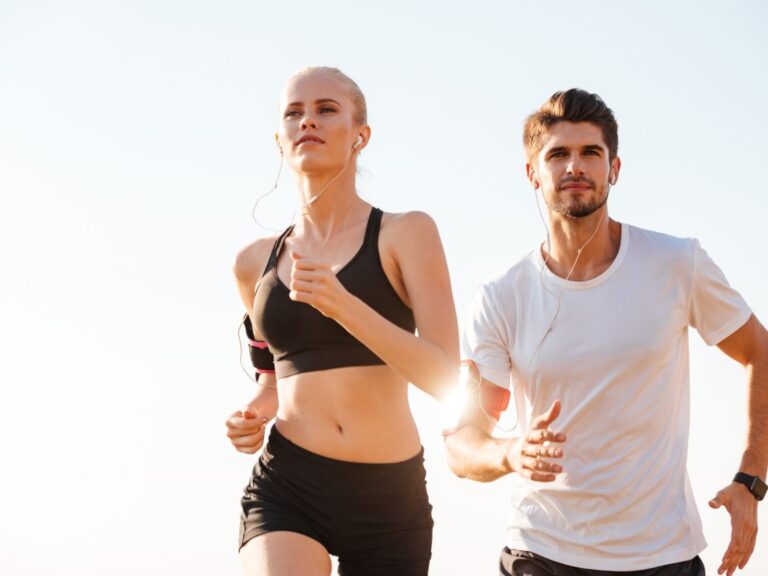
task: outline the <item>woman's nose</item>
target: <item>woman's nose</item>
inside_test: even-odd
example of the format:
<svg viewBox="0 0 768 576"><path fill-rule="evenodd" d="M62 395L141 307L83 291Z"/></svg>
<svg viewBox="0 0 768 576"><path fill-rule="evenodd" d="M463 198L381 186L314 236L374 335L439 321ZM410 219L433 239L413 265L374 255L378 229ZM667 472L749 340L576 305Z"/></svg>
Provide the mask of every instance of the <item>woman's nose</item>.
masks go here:
<svg viewBox="0 0 768 576"><path fill-rule="evenodd" d="M314 117L311 113L306 113L302 119L301 125L301 129L304 130L308 128L313 128L313 129L317 127L316 121Z"/></svg>

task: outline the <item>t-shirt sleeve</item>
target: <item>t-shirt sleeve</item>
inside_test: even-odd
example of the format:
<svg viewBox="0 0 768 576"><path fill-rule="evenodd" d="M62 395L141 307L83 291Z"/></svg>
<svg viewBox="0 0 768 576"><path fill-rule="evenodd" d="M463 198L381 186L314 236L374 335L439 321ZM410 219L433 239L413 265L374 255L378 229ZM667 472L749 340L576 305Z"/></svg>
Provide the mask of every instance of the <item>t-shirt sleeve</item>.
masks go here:
<svg viewBox="0 0 768 576"><path fill-rule="evenodd" d="M689 310L689 324L695 327L707 345L717 344L740 328L751 317L751 310L739 293L730 286L723 273L695 239L694 244L694 261Z"/></svg>
<svg viewBox="0 0 768 576"><path fill-rule="evenodd" d="M508 339L504 319L485 285L478 290L475 296L464 333L462 343L462 355L464 359L472 360L477 367L482 378L503 388L509 388L511 364Z"/></svg>

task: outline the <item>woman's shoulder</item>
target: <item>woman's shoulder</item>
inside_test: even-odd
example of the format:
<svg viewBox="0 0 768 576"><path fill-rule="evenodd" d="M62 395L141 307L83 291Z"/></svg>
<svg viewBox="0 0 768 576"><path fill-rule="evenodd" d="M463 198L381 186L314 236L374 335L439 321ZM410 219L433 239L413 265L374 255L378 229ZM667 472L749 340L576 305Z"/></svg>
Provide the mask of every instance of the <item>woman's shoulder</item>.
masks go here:
<svg viewBox="0 0 768 576"><path fill-rule="evenodd" d="M437 234L437 227L433 218L425 212L421 211L407 211L409 212L395 213L384 212L382 218L382 230L386 230L388 235L399 237L405 236L412 237L413 235L428 234L430 235Z"/></svg>
<svg viewBox="0 0 768 576"><path fill-rule="evenodd" d="M442 242L435 222L429 214L419 211L411 211L402 213L384 213L382 220L379 248L384 260L391 258L397 262L413 261L416 253L424 254L442 252Z"/></svg>
<svg viewBox="0 0 768 576"><path fill-rule="evenodd" d="M267 264L272 249L278 237L276 236L270 236L258 239L246 246L237 253L233 267L233 271L236 278L242 282L251 282L260 276Z"/></svg>

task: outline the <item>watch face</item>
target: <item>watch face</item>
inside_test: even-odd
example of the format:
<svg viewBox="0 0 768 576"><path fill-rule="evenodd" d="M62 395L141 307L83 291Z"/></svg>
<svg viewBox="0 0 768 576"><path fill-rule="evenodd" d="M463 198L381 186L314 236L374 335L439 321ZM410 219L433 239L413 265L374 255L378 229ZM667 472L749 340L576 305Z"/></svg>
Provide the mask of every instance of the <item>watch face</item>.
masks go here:
<svg viewBox="0 0 768 576"><path fill-rule="evenodd" d="M751 488L752 492L758 500L763 500L768 490L768 487L759 477L755 476Z"/></svg>

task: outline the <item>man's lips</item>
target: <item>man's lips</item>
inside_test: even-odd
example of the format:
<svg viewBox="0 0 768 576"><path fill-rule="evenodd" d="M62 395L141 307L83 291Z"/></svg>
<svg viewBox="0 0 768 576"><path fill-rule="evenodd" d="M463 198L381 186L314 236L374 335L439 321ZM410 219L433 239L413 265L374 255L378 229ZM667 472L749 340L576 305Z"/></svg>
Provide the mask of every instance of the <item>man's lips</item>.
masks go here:
<svg viewBox="0 0 768 576"><path fill-rule="evenodd" d="M312 136L307 135L300 138L296 141L295 146L298 146L305 143L319 143L323 145L324 141L318 137Z"/></svg>
<svg viewBox="0 0 768 576"><path fill-rule="evenodd" d="M560 186L560 190L572 190L576 191L587 190L591 188L591 184L584 182L574 182L568 183Z"/></svg>

